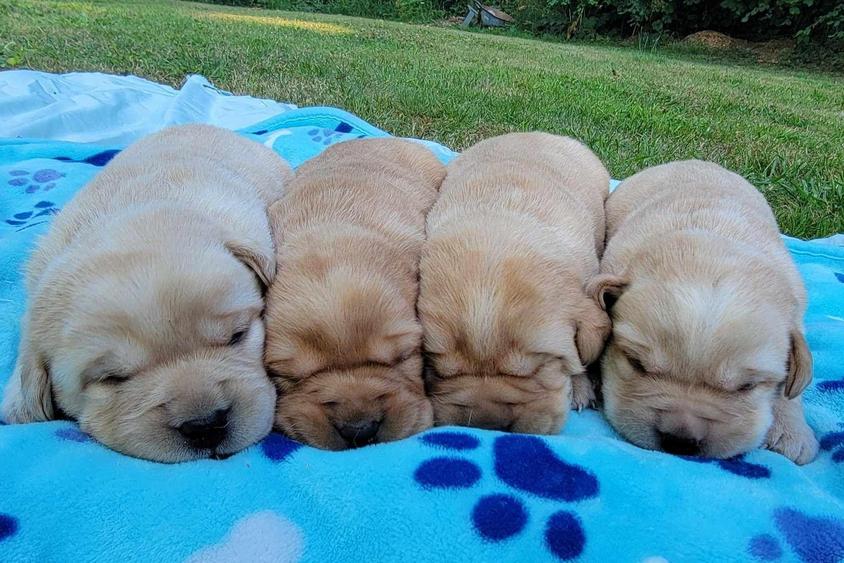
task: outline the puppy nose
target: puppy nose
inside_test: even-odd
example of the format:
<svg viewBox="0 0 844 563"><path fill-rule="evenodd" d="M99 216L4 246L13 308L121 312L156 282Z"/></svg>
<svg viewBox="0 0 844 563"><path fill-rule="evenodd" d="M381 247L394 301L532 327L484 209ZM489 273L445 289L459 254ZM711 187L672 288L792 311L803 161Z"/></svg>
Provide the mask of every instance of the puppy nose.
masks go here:
<svg viewBox="0 0 844 563"><path fill-rule="evenodd" d="M183 435L194 448L201 449L214 449L225 439L227 432L226 428L229 414L229 409L219 409L207 416L186 421L178 427L178 431Z"/></svg>
<svg viewBox="0 0 844 563"><path fill-rule="evenodd" d="M344 423L336 426L337 432L350 447L357 447L375 442L375 438L380 426L381 422L377 420L371 420L362 422Z"/></svg>
<svg viewBox="0 0 844 563"><path fill-rule="evenodd" d="M701 441L696 439L669 433L659 432L660 448L665 452L676 455L684 455L695 456L700 454L701 448Z"/></svg>

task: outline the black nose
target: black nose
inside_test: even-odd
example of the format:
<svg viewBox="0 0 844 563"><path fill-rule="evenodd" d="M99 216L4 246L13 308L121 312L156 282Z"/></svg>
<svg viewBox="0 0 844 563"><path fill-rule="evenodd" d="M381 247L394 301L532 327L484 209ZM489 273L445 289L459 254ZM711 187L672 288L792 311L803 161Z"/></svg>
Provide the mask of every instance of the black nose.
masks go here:
<svg viewBox="0 0 844 563"><path fill-rule="evenodd" d="M676 455L687 455L692 456L699 455L701 450L701 442L693 438L679 436L674 434L659 432L660 448L664 451Z"/></svg>
<svg viewBox="0 0 844 563"><path fill-rule="evenodd" d="M214 449L225 439L227 432L227 426L229 409L220 409L205 417L193 419L185 422L178 427L178 431L187 439L191 446L198 449Z"/></svg>
<svg viewBox="0 0 844 563"><path fill-rule="evenodd" d="M337 431L346 443L351 447L357 447L369 444L375 442L376 435L380 427L381 421L374 420L359 422L338 424L336 427Z"/></svg>

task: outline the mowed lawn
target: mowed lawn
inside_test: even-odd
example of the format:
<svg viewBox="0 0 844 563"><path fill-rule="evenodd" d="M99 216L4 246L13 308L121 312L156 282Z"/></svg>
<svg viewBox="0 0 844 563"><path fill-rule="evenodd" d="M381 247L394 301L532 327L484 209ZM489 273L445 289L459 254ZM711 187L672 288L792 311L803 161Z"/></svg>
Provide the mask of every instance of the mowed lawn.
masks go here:
<svg viewBox="0 0 844 563"><path fill-rule="evenodd" d="M596 151L616 178L622 178L644 167L674 159L699 158L717 161L745 175L767 195L786 233L804 238L844 231L844 77L759 66L740 66L628 48L553 43L356 18L234 8L169 1L143 2L69 2L0 0L0 63L51 71L92 70L134 74L178 86L187 73L201 73L226 90L306 105L329 105L344 108L397 135L424 137L460 150L483 138L510 131L539 129L580 138Z"/></svg>

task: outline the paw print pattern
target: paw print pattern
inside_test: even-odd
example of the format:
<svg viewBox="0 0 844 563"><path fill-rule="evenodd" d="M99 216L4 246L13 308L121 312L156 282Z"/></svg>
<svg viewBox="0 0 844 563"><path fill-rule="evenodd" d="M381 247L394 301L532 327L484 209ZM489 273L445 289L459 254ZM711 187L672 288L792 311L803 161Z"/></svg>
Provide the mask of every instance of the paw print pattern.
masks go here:
<svg viewBox="0 0 844 563"><path fill-rule="evenodd" d="M832 461L838 463L844 462L844 431L840 431L838 432L831 432L822 437L820 441L820 448L824 451L832 451Z"/></svg>
<svg viewBox="0 0 844 563"><path fill-rule="evenodd" d="M307 133L313 141L327 146L338 140L347 134L352 132L353 128L350 124L341 121L333 130L329 128L315 128L308 131ZM358 135L357 138L364 138L366 135Z"/></svg>
<svg viewBox="0 0 844 563"><path fill-rule="evenodd" d="M57 214L59 210L52 201L39 201L34 206L32 210L18 213L5 220L6 223L14 227L20 227L16 230L20 231L46 222L48 217ZM43 217L43 220L36 220Z"/></svg>
<svg viewBox="0 0 844 563"><path fill-rule="evenodd" d="M262 451L267 458L274 462L279 462L284 461L290 457L293 453L303 446L299 443L294 441L279 433L273 432L268 435L265 439L261 441L260 446Z"/></svg>
<svg viewBox="0 0 844 563"><path fill-rule="evenodd" d="M56 182L66 175L53 169L46 168L37 170L33 174L29 171L21 169L11 170L9 174L10 179L7 180L7 185L14 187L24 188L25 193L34 193L40 191L46 192L51 190L56 187Z"/></svg>
<svg viewBox="0 0 844 563"><path fill-rule="evenodd" d="M415 479L424 489L445 488L467 488L473 486L481 478L481 470L473 462L460 458L436 457L422 463L413 474Z"/></svg>
<svg viewBox="0 0 844 563"><path fill-rule="evenodd" d="M767 534L762 534L752 538L749 547L749 551L752 556L761 561L774 561L780 558L783 553L782 549L778 541L774 536Z"/></svg>
<svg viewBox="0 0 844 563"><path fill-rule="evenodd" d="M475 505L472 514L472 519L475 529L485 538L492 541L504 540L521 532L527 522L528 514L521 502L513 496L505 494L492 494L481 497Z"/></svg>
<svg viewBox="0 0 844 563"><path fill-rule="evenodd" d="M735 457L726 459L720 459L685 456L680 456L687 460L699 463L711 463L717 465L722 469L736 475L752 479L766 479L771 477L771 473L770 469L762 465L744 461L744 455L740 455Z"/></svg>
<svg viewBox="0 0 844 563"><path fill-rule="evenodd" d="M559 459L542 439L536 437L513 435L505 435L496 439L494 446L495 462L495 472L500 479L512 487L548 499L572 502L597 496L598 492L598 481L591 473L576 465L569 464Z"/></svg>
<svg viewBox="0 0 844 563"><path fill-rule="evenodd" d="M805 563L834 563L844 558L844 521L827 517L812 517L792 508L780 508L774 511L773 519L777 530L794 553ZM748 546L748 553L758 561L775 561L782 557L784 550L777 538L770 534L760 534L751 539Z"/></svg>
<svg viewBox="0 0 844 563"><path fill-rule="evenodd" d="M819 382L816 387L820 391L824 393L844 392L844 379L839 380L828 380Z"/></svg>
<svg viewBox="0 0 844 563"><path fill-rule="evenodd" d="M70 426L65 428L61 428L55 431L56 436L63 440L81 443L90 442L91 438L88 434L84 433L75 426Z"/></svg>
<svg viewBox="0 0 844 563"><path fill-rule="evenodd" d="M10 515L4 513L0 513L0 542L14 535L17 531L19 526L16 518Z"/></svg>
<svg viewBox="0 0 844 563"><path fill-rule="evenodd" d="M487 542L501 542L522 533L528 520L528 510L525 505L525 495L570 503L598 496L599 485L595 476L579 466L568 463L561 459L538 437L518 435L507 435L496 438L493 447L493 467L497 479L517 494L497 493L481 496L472 508L471 523L476 533ZM437 489L470 488L482 478L481 468L470 460L456 456L437 456L424 461L415 470L414 479L425 490ZM551 515L545 525L544 542L547 549L561 560L573 559L582 553L586 543L586 536L579 518L572 512L561 510ZM480 440L474 436L460 432L439 431L423 435L420 439L427 445L456 452L473 450L480 447Z"/></svg>
<svg viewBox="0 0 844 563"><path fill-rule="evenodd" d="M62 156L54 157L54 159L62 162L81 163L87 164L98 167L103 167L115 157L120 151L115 149L111 149L96 153L85 158L81 159L74 159L70 157Z"/></svg>

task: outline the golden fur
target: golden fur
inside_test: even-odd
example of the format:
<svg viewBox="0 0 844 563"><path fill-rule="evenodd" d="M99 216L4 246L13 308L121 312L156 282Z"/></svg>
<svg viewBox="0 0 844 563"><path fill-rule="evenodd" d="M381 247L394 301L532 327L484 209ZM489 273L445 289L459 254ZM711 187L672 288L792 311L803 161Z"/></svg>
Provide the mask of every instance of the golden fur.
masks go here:
<svg viewBox="0 0 844 563"><path fill-rule="evenodd" d="M291 169L270 150L228 131L207 126L193 125L170 128L135 143L117 156L57 216L28 264L27 280L30 303L23 324L18 361L5 395L2 411L8 423L50 420L65 415L78 420L82 429L110 447L130 455L167 462L233 453L262 438L270 429L275 394L262 365L263 327L261 285L269 283L275 274L275 256L265 207L279 196ZM195 446L178 428L219 413L225 421L224 435L216 447ZM240 332L240 342L227 344Z"/></svg>
<svg viewBox="0 0 844 563"><path fill-rule="evenodd" d="M602 361L604 402L607 417L621 434L641 447L714 457L729 457L762 445L776 451L801 464L812 460L819 445L803 417L800 394L811 379L812 363L801 326L807 300L801 279L781 239L772 212L759 192L743 178L712 163L685 160L647 169L624 181L607 201L608 243L602 262L602 275L592 284L595 298L612 306L613 334Z"/></svg>
<svg viewBox="0 0 844 563"><path fill-rule="evenodd" d="M280 265L278 277L268 292L266 361L280 390L275 425L294 438L325 449L338 449L399 439L432 425L432 408L424 392L422 376L421 331L415 312L418 289L418 261L424 239L425 215L435 199L445 170L430 151L418 144L397 139L352 140L331 147L299 169L284 198L271 208ZM342 438L340 430L366 426L378 429L372 436Z"/></svg>
<svg viewBox="0 0 844 563"><path fill-rule="evenodd" d="M580 408L593 398L583 367L598 357L609 329L609 318L586 294L583 286L597 273L604 236L604 205L610 176L591 150L572 139L541 133L515 133L481 141L451 163L438 200L428 216L428 238L420 265L421 281L419 313L425 332L425 348L431 359L430 385L437 424L454 424L532 433L555 433L563 427L571 402ZM572 375L577 380L572 393Z"/></svg>

